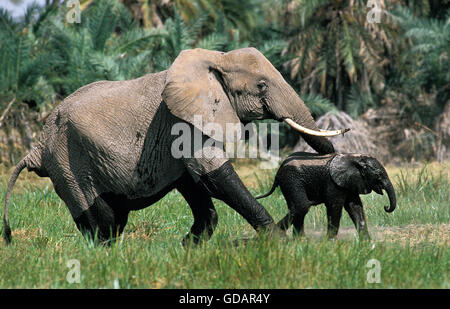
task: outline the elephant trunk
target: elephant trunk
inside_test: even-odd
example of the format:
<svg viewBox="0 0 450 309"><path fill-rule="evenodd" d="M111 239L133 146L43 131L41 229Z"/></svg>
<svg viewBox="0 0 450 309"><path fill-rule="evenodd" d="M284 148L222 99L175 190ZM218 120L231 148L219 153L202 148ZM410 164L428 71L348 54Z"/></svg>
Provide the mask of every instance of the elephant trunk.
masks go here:
<svg viewBox="0 0 450 309"><path fill-rule="evenodd" d="M390 203L390 207L386 206L384 208L386 212L390 212L389 213L394 211L396 207L396 196L394 188L390 180L388 179L386 179L383 183L383 189L387 192L389 199Z"/></svg>
<svg viewBox="0 0 450 309"><path fill-rule="evenodd" d="M321 132L314 120L308 111L305 112L302 108L297 108L300 106L304 106L305 109L307 109L300 97L297 96L295 92L293 93L291 100L293 104L290 104L289 116L284 118L285 122L291 126L294 130L300 131L300 134L307 144L320 154L325 154L334 153L335 151L334 147L330 140L327 137L318 135L311 135L312 131L315 132ZM303 131L301 130L295 124L305 127L311 131Z"/></svg>
<svg viewBox="0 0 450 309"><path fill-rule="evenodd" d="M285 121L289 126L298 131L299 131L303 139L316 151L321 154L327 154L335 152L333 145L327 138L326 136L334 136L346 132L346 130L333 131L321 130L317 126L307 107L292 87L286 83L278 88L275 97L279 98L276 104L271 105L269 108L276 119Z"/></svg>

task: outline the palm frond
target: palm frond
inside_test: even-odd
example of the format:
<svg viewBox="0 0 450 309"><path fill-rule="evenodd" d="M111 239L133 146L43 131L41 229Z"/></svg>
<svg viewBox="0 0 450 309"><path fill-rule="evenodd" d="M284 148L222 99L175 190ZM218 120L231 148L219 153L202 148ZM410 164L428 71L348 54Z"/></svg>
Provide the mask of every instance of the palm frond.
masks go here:
<svg viewBox="0 0 450 309"><path fill-rule="evenodd" d="M113 33L117 17L114 13L115 6L118 3L104 0L99 0L95 5L88 9L89 18L88 21L88 27L91 39L92 39L94 49L101 51L104 49L106 41L110 38Z"/></svg>
<svg viewBox="0 0 450 309"><path fill-rule="evenodd" d="M287 47L287 42L283 40L271 40L265 42L261 45L259 47L259 51L264 54L265 57L276 67L280 67L287 59L287 57L282 55L283 50Z"/></svg>
<svg viewBox="0 0 450 309"><path fill-rule="evenodd" d="M214 32L203 38L196 44L194 45L198 48L200 48L212 50L224 50L224 49L228 42L228 38L225 34L221 33L216 33Z"/></svg>
<svg viewBox="0 0 450 309"><path fill-rule="evenodd" d="M324 97L319 94L310 93L301 96L305 104L310 110L312 114L316 116L320 116L328 112L333 112L337 111L336 107L335 106L331 101Z"/></svg>

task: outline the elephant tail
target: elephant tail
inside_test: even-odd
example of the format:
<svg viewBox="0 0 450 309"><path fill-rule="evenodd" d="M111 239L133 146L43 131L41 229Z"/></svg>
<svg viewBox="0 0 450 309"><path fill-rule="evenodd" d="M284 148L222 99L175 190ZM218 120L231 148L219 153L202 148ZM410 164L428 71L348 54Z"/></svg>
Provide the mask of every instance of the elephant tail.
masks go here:
<svg viewBox="0 0 450 309"><path fill-rule="evenodd" d="M7 245L11 242L11 229L9 224L8 213L9 206L10 202L10 198L12 191L14 185L19 175L24 168L27 167L27 162L28 156L27 156L21 160L17 165L13 172L8 185L5 199L4 218L3 217L4 225L4 239Z"/></svg>
<svg viewBox="0 0 450 309"><path fill-rule="evenodd" d="M272 194L275 190L278 185L278 182L276 178L275 177L274 185L273 183L272 187L269 192L266 193L262 195L256 196L255 199L259 199L264 198Z"/></svg>

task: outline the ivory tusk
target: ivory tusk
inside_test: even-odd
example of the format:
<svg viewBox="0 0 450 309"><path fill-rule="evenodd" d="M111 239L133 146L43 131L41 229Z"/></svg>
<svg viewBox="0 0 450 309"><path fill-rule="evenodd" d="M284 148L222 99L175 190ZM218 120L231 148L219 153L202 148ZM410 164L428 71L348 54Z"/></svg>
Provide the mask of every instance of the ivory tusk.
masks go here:
<svg viewBox="0 0 450 309"><path fill-rule="evenodd" d="M347 132L351 129L348 128L340 130L323 130L319 129L319 131L315 130L309 129L298 124L291 119L289 118L285 118L284 120L288 125L297 130L303 133L316 136L322 136L326 137L331 136L336 136Z"/></svg>

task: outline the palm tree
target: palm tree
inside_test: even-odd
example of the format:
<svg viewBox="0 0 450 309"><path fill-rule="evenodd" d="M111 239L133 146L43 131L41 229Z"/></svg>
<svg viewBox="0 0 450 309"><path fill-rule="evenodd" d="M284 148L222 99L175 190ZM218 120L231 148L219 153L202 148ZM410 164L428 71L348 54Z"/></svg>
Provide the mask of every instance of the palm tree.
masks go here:
<svg viewBox="0 0 450 309"><path fill-rule="evenodd" d="M48 64L53 55L41 48L41 39L42 33L40 28L55 7L50 5L43 7L33 5L28 7L25 16L19 20L14 20L7 10L0 9L0 111L0 126L7 141L7 157L3 152L0 161L6 163L12 163L22 156L23 152L31 148L32 138L32 131L30 121L30 113L40 119L40 112L53 103L55 94L52 86L46 78L45 73L49 68Z"/></svg>
<svg viewBox="0 0 450 309"><path fill-rule="evenodd" d="M398 7L392 14L394 20L399 26L403 41L402 43L405 47L404 53L398 56L398 67L401 68L394 73L391 78L391 87L408 95L408 102L405 106L405 110L414 116L415 120L428 126L432 126L435 118L444 109L444 105L450 100L450 72L448 69L450 66L450 8L447 12L446 19L433 19L422 16L414 16L414 10L403 7ZM429 102L419 99L424 97L424 95L431 95L435 98Z"/></svg>
<svg viewBox="0 0 450 309"><path fill-rule="evenodd" d="M152 60L152 53L166 34L164 30L139 28L128 9L116 1L99 0L86 7L82 15L82 22L78 24L64 23L61 18L54 18L46 25L46 29L50 34L50 41L47 48L53 51L54 56L51 62L52 70L47 77L61 96L66 96L82 86L101 79L116 80L131 79L152 71L155 64ZM60 9L59 14L64 14L64 10Z"/></svg>
<svg viewBox="0 0 450 309"><path fill-rule="evenodd" d="M7 105L4 111L9 111L13 105L25 103L33 107L42 104L52 102L54 93L51 86L45 78L45 73L52 55L40 48L40 27L44 22L47 15L55 8L50 6L44 7L40 7L36 5L29 6L23 20L19 21L13 20L8 11L0 9L0 40L2 43L0 47L0 102L8 101L13 103Z"/></svg>
<svg viewBox="0 0 450 309"><path fill-rule="evenodd" d="M145 27L150 27L162 28L166 20L175 18L175 11L177 11L182 20L189 25L195 24L199 18L204 18L206 15L206 21L202 27L206 35L214 31L216 23L223 17L229 22L232 27L238 29L245 39L249 35L254 27L257 16L253 13L258 8L256 0L248 0L244 1L238 0L121 0L122 3L132 11L136 19Z"/></svg>
<svg viewBox="0 0 450 309"><path fill-rule="evenodd" d="M385 82L383 74L390 60L386 56L392 46L392 38L387 23L370 23L367 19L367 1L315 0L290 0L285 2L285 7L281 14L284 20L285 35L288 40L288 46L287 51L295 56L294 60L290 62L289 68L290 76L295 84L301 89L301 93L318 93L334 102L340 110L346 110L355 116L368 107L375 105L376 95L381 94L385 86ZM379 1L384 8L384 1Z"/></svg>

